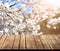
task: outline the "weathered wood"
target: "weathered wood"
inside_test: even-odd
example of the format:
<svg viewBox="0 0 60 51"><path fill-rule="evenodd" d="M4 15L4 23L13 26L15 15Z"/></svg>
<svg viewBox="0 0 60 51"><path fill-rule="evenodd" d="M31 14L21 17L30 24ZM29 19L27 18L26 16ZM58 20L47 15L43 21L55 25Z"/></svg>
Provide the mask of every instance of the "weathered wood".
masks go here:
<svg viewBox="0 0 60 51"><path fill-rule="evenodd" d="M50 48L53 49L52 44L51 46L50 41L47 37L47 36L50 37L48 35L44 35L44 37L46 40Z"/></svg>
<svg viewBox="0 0 60 51"><path fill-rule="evenodd" d="M25 35L21 35L20 44L20 49L25 49Z"/></svg>
<svg viewBox="0 0 60 51"><path fill-rule="evenodd" d="M0 40L0 49L2 49L3 44L7 36L5 35L4 34Z"/></svg>
<svg viewBox="0 0 60 51"><path fill-rule="evenodd" d="M58 36L54 35L51 36L55 39L56 43L57 49L60 49L60 40Z"/></svg>
<svg viewBox="0 0 60 51"><path fill-rule="evenodd" d="M60 40L60 35L55 35L59 37Z"/></svg>
<svg viewBox="0 0 60 51"><path fill-rule="evenodd" d="M4 49L12 49L13 44L15 35L7 35L7 37L2 47Z"/></svg>
<svg viewBox="0 0 60 51"><path fill-rule="evenodd" d="M49 35L51 34L47 35L46 34L44 35L0 35L0 49L60 49L60 35L58 34L57 36L56 34L54 35L55 34L51 35L53 34Z"/></svg>
<svg viewBox="0 0 60 51"><path fill-rule="evenodd" d="M40 35L34 35L35 43L37 47L37 49L44 49L41 42L40 38L38 36Z"/></svg>
<svg viewBox="0 0 60 51"><path fill-rule="evenodd" d="M19 45L20 41L20 35L16 35L15 38L13 46L13 49L18 49L20 44Z"/></svg>
<svg viewBox="0 0 60 51"><path fill-rule="evenodd" d="M46 35L47 39L49 42L48 42L51 47L51 49L59 49L59 47L57 43L52 36L53 35Z"/></svg>
<svg viewBox="0 0 60 51"><path fill-rule="evenodd" d="M26 49L37 49L36 46L35 42L33 38L33 35L26 35Z"/></svg>
<svg viewBox="0 0 60 51"><path fill-rule="evenodd" d="M44 35L40 35L39 38L41 39L42 45L44 48L45 49L50 49L49 45L44 37Z"/></svg>
<svg viewBox="0 0 60 51"><path fill-rule="evenodd" d="M0 34L0 40L2 38L3 34Z"/></svg>

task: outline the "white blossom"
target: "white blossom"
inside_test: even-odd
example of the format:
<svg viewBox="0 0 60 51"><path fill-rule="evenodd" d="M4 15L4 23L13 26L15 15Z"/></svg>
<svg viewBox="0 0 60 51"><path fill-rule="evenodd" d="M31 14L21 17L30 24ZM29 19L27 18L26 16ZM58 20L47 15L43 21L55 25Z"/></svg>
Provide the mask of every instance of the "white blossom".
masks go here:
<svg viewBox="0 0 60 51"><path fill-rule="evenodd" d="M48 28L46 29L51 28L56 29L58 24L60 23L60 17L59 16L55 18L55 17L57 13L56 14L57 8L56 10L54 6L54 10L53 8L50 4L45 2L45 0L28 0L30 1L26 0L24 0L26 1L22 3L22 0L17 0L11 3L13 4L8 3L10 2L3 3L1 2L2 0L0 2L0 27L1 27L0 29L0 33L3 34L3 33L8 34L15 34L16 35L21 34L25 35L23 34L34 34L32 35L36 34L34 35L38 34L42 34L45 32L42 32L42 27L45 26ZM22 8L12 7L15 6L16 2L17 4L20 3L22 4L19 6L18 7L22 6L20 7ZM29 8L26 12L30 11L29 12L29 14L25 14L24 12L27 8L28 6ZM2 25L3 25L3 28L1 26ZM46 25L43 24L47 23L46 24ZM1 29L2 28L2 31Z"/></svg>
<svg viewBox="0 0 60 51"><path fill-rule="evenodd" d="M53 29L56 29L56 26L54 26Z"/></svg>
<svg viewBox="0 0 60 51"><path fill-rule="evenodd" d="M51 28L51 27L48 23L46 26L47 28Z"/></svg>

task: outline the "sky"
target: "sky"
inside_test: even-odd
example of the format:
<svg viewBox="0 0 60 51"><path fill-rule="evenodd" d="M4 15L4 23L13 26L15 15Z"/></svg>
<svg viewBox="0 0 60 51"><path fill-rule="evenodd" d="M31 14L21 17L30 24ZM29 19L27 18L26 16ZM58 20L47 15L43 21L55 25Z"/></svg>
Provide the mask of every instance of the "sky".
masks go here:
<svg viewBox="0 0 60 51"><path fill-rule="evenodd" d="M60 8L60 0L45 0L45 2L49 4L55 9L56 9Z"/></svg>
<svg viewBox="0 0 60 51"><path fill-rule="evenodd" d="M13 6L11 7L14 8L21 9L23 6L23 2L24 4L26 0L22 0L21 2L16 4ZM24 12L24 14L28 15L29 14L31 10L29 6L27 7L26 8L23 12ZM15 2L15 0L9 0L9 4L10 6L14 4ZM7 3L6 0L0 0L1 1L4 3Z"/></svg>

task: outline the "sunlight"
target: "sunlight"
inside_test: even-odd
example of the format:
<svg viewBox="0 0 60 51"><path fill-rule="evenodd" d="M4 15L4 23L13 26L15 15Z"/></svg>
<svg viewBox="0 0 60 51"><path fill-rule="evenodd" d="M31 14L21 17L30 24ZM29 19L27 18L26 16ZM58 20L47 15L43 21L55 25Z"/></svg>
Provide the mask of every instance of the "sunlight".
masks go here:
<svg viewBox="0 0 60 51"><path fill-rule="evenodd" d="M60 7L60 0L45 0L46 2L50 4L56 9Z"/></svg>

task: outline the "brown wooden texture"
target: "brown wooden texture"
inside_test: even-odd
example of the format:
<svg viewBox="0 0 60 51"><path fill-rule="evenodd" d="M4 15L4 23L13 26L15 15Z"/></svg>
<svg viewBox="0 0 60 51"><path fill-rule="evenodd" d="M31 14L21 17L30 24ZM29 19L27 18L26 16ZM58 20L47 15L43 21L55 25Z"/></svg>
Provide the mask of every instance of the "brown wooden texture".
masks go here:
<svg viewBox="0 0 60 51"><path fill-rule="evenodd" d="M60 35L58 34L57 36L56 34L54 35L55 34L51 35L50 34L48 35L44 34L46 35L41 34L43 35L1 35L0 33L0 49L60 49Z"/></svg>

